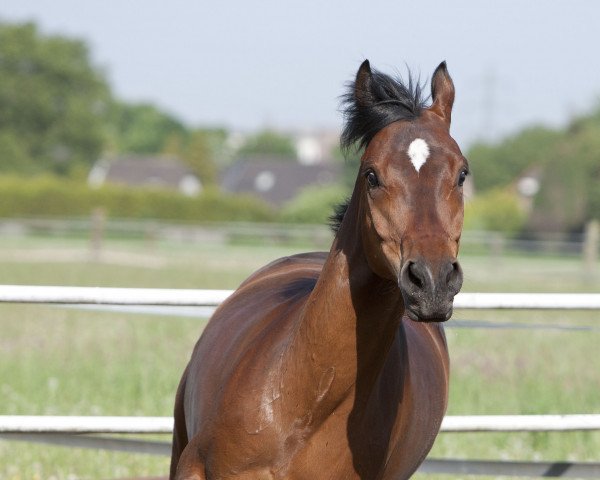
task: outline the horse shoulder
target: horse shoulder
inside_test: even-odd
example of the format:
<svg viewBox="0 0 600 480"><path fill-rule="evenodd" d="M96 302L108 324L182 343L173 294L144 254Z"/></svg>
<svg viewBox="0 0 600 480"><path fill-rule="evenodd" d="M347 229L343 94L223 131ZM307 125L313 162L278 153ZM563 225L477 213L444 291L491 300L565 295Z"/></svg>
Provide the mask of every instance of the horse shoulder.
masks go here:
<svg viewBox="0 0 600 480"><path fill-rule="evenodd" d="M255 282L261 282L275 275L288 273L297 275L303 271L312 272L320 272L328 254L327 252L309 252L282 257L275 260L264 266L253 273L242 282L238 288L240 290Z"/></svg>
<svg viewBox="0 0 600 480"><path fill-rule="evenodd" d="M259 336L278 324L278 319L282 316L276 314L283 309L290 308L311 291L321 270L325 254L318 252L284 257L276 260L252 274L217 308L197 343L192 356L192 360L199 357L210 357L217 364L227 360L235 352L239 353L245 350L244 346L249 344Z"/></svg>
<svg viewBox="0 0 600 480"><path fill-rule="evenodd" d="M278 259L250 276L216 311L195 347L188 367L184 402L187 432L190 439L197 436L198 449L205 454L209 451L215 452L211 464L218 465L221 452L229 451L230 441L238 444L236 453L227 458L228 463L235 457L241 459L253 458L260 462L261 452L278 448L277 442L265 449L262 432L270 428L278 400L276 377L282 352L298 317L298 313L318 279L326 254L322 253L309 253ZM246 438L240 443L240 434Z"/></svg>

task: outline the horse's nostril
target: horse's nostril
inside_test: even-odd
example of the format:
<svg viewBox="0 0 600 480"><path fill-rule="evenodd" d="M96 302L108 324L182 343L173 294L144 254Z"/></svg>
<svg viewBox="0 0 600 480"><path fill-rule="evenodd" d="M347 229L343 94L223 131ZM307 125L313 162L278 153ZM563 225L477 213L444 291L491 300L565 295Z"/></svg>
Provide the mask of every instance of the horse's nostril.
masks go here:
<svg viewBox="0 0 600 480"><path fill-rule="evenodd" d="M411 262L408 267L408 278L410 282L420 289L422 289L424 285L424 282L422 278L421 273L418 268L417 263Z"/></svg>
<svg viewBox="0 0 600 480"><path fill-rule="evenodd" d="M448 288L451 292L456 293L460 290L463 281L462 270L458 262L453 262L451 265L451 269L447 277L447 284Z"/></svg>
<svg viewBox="0 0 600 480"><path fill-rule="evenodd" d="M446 279L447 284L448 284L459 274L460 268L458 262L452 262L449 267L449 270Z"/></svg>

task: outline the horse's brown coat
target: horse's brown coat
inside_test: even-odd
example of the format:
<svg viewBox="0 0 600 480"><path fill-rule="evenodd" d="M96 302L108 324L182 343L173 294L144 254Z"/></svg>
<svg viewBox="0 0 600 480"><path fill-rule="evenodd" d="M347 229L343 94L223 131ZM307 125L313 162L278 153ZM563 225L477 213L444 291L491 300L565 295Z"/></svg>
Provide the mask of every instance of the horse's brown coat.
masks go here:
<svg viewBox="0 0 600 480"><path fill-rule="evenodd" d="M171 477L179 479L401 479L410 477L424 459L436 436L447 405L449 360L441 321L450 316L453 295L460 289L461 275L456 258L462 225L463 201L456 179L467 164L448 132L455 90L445 68L438 68L432 81L433 105L414 120L395 122L382 129L367 145L350 204L329 253L310 253L279 259L250 276L217 310L197 344L180 383L175 406L175 425ZM419 173L415 171L405 151L416 137L425 139L432 153ZM371 71L366 61L357 74L357 90ZM365 176L375 171L381 184L370 187Z"/></svg>

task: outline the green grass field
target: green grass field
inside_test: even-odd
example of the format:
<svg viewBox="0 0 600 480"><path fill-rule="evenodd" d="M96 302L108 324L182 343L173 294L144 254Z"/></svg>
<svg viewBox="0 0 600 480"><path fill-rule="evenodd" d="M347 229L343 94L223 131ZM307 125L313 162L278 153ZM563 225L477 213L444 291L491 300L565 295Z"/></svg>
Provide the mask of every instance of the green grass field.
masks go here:
<svg viewBox="0 0 600 480"><path fill-rule="evenodd" d="M0 305L0 414L105 415L171 415L175 387L190 353L206 321L200 319L87 311L52 306ZM451 320L447 330L452 362L449 414L600 413L600 361L598 350L600 331L504 330L452 328ZM191 288L233 288L253 270L274 258L302 250L270 246L197 246L171 243L109 242L98 260L91 258L85 240L35 239L5 239L0 242L0 284L16 284ZM41 479L114 478L164 475L168 469L168 458L0 441L0 479ZM600 279L586 276L578 259L470 257L466 251L462 258L465 275L464 291L600 292ZM440 434L431 456L460 458L566 460L599 460L600 433L504 434ZM495 312L457 311L454 318L549 324L600 326L600 312Z"/></svg>

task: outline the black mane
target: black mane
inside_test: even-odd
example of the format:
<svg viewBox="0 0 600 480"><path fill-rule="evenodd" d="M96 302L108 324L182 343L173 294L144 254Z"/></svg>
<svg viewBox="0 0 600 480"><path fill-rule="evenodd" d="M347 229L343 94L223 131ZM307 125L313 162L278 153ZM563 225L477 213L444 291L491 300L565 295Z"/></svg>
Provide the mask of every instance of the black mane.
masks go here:
<svg viewBox="0 0 600 480"><path fill-rule="evenodd" d="M365 92L360 92L360 102L357 98L357 86L356 81L348 82L346 92L341 98L341 108L345 122L340 141L342 150L348 152L354 145L358 151L367 146L376 133L391 123L402 120L415 120L426 107L428 98L423 96L423 87L418 78L416 80L409 70L407 84L398 74L395 78L373 69L369 85L369 90ZM329 218L329 224L333 231L337 234L349 204L350 197L346 201L336 206L333 213Z"/></svg>
<svg viewBox="0 0 600 480"><path fill-rule="evenodd" d="M329 218L329 225L335 235L338 232L347 210L350 202L350 196L345 201L335 206L334 205L334 210L333 214Z"/></svg>
<svg viewBox="0 0 600 480"><path fill-rule="evenodd" d="M417 118L426 106L428 98L423 96L423 88L417 77L416 81L409 69L407 84L399 75L395 78L373 69L368 91L360 93L362 99L357 101L356 80L347 84L347 91L341 98L341 108L345 122L341 137L341 148L347 151L356 144L357 150L365 147L376 133L391 123L402 120L413 120Z"/></svg>

